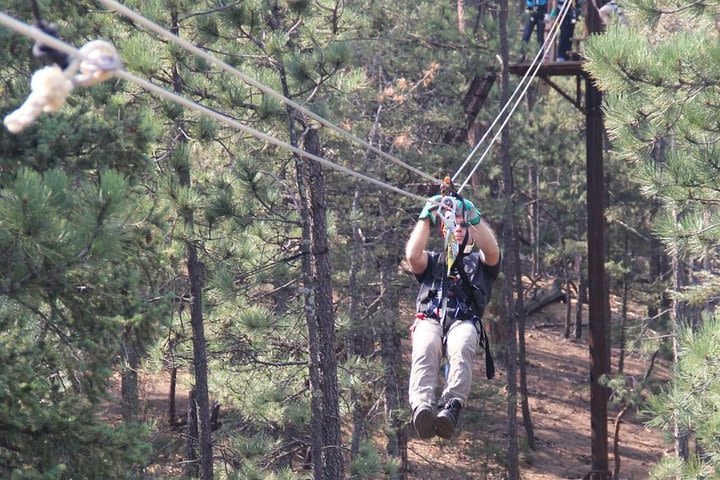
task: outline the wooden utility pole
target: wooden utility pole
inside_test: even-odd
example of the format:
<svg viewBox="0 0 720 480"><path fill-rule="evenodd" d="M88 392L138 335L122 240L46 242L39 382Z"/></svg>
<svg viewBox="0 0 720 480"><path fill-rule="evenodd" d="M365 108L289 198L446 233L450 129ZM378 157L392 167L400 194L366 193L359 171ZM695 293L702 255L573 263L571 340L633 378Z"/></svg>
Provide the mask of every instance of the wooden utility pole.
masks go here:
<svg viewBox="0 0 720 480"><path fill-rule="evenodd" d="M604 233L605 228L604 207L605 186L603 160L603 118L601 106L602 96L590 77L582 69L580 60L557 63L552 62L541 65L536 75L579 109L586 117L587 222L588 254L589 322L591 425L591 470L584 478L592 480L609 480L611 476L608 460L608 436L607 419L608 389L600 385L599 380L602 375L610 373L609 312L608 294L604 261L605 256ZM587 32L592 35L602 33L602 24L596 8L588 8L585 15ZM551 80L552 76L575 76L577 80L575 95L569 94ZM524 75L531 68L529 64L510 65L510 72L516 75ZM582 79L585 85L584 103L581 99Z"/></svg>
<svg viewBox="0 0 720 480"><path fill-rule="evenodd" d="M604 204L603 119L601 104L602 99L601 94L591 78L585 74L587 192L589 319L589 345L591 361L590 376L591 404L591 470L586 477L592 480L603 480L611 478L608 461L608 440L607 417L608 390L599 383L600 376L610 373L609 319L608 294L604 264L605 253L604 236L605 225ZM591 34L600 34L603 28L597 9L588 8L585 16L587 31Z"/></svg>

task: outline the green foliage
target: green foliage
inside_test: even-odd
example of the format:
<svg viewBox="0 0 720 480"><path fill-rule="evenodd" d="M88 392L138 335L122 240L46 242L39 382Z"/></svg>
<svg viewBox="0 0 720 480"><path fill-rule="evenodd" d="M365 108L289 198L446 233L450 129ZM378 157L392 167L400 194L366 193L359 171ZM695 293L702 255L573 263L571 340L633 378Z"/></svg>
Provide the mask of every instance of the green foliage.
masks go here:
<svg viewBox="0 0 720 480"><path fill-rule="evenodd" d="M353 459L350 465L350 474L352 479L364 479L375 478L383 469L381 458L374 446L367 442L363 442L360 446L359 454Z"/></svg>
<svg viewBox="0 0 720 480"><path fill-rule="evenodd" d="M718 459L720 455L720 412L717 407L720 396L720 378L718 374L720 363L720 319L716 317L708 318L698 332L688 328L681 330L678 342L680 350L680 359L673 367L673 374L671 382L663 392L649 397L647 405L647 412L652 418L647 424L652 427L662 429L668 436L672 436L676 425L680 428L680 434L689 434L693 436L696 449L687 463L673 459L665 459L653 474L655 478L667 478L671 471L683 478L696 478L697 472L715 472L719 470Z"/></svg>
<svg viewBox="0 0 720 480"><path fill-rule="evenodd" d="M149 154L162 129L149 106L124 90L121 82L108 81L93 87L75 89L60 112L41 115L36 124L16 135L0 130L0 332L0 478L126 478L148 462L151 452L148 426L129 422L109 425L102 416L113 373L119 366L120 339L126 331L132 331L140 349L153 338L167 307L159 266L164 260L157 250L166 218L150 196L153 183ZM31 43L3 31L0 40L0 76L3 80L2 112L12 111L26 99L30 75L40 64L31 57ZM52 9L40 2L46 20L58 23L61 37L80 44L87 37L103 36L110 21L110 15L92 15L86 2L54 4ZM20 18L30 18L29 4L15 4L7 12Z"/></svg>
<svg viewBox="0 0 720 480"><path fill-rule="evenodd" d="M676 3L663 0L634 0L623 6L630 15L632 28L613 27L604 35L592 36L587 45L587 67L604 93L608 134L619 157L633 167L633 177L644 196L652 200L660 211L653 220L653 233L661 240L667 254L694 266L691 278L698 286L690 286L673 293L673 298L682 308L684 303L700 306L677 320L702 326L699 331L685 330L675 331L680 352L667 393L650 397L648 411L652 418L649 424L671 434L679 427L681 435L691 435L696 445L688 461L668 457L653 471L653 478L716 478L717 424L714 393L716 362L713 351L718 324L709 312L701 316L700 312L716 302L717 294L713 271L717 262L716 247L720 233L716 206L720 198L712 179L717 173L717 85L707 80L718 76L717 58L720 54L713 30L719 6L716 2Z"/></svg>
<svg viewBox="0 0 720 480"><path fill-rule="evenodd" d="M141 33L137 33L124 40L121 46L127 66L129 70L135 71L147 76L151 76L158 71L159 67L158 60L159 60L155 42L145 34Z"/></svg>

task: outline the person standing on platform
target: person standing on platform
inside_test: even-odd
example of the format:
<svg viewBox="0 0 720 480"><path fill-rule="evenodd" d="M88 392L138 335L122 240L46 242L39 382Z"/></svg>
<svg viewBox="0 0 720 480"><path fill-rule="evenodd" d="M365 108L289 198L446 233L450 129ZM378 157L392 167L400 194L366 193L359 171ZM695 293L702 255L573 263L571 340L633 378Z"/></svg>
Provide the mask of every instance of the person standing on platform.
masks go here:
<svg viewBox="0 0 720 480"><path fill-rule="evenodd" d="M556 61L561 62L569 60L572 47L572 40L574 33L575 25L577 21L577 10L575 7L575 0L553 0L554 6L551 11L550 16L553 20L557 18L564 5L568 1L572 3L568 6L569 10L564 17L560 26L558 46L558 51Z"/></svg>
<svg viewBox="0 0 720 480"><path fill-rule="evenodd" d="M530 39L532 35L533 29L535 29L537 42L539 47L543 46L545 33L545 22L548 9L547 0L526 0L526 9L527 19L523 30L521 50L521 61L524 61L526 56Z"/></svg>

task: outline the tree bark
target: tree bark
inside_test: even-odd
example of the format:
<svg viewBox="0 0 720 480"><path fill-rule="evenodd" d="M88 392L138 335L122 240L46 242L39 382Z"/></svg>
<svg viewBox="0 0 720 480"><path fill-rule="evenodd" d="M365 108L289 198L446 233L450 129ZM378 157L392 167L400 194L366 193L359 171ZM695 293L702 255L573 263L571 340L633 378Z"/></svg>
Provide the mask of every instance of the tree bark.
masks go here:
<svg viewBox="0 0 720 480"><path fill-rule="evenodd" d="M678 339L680 332L686 325L685 312L685 306L682 300L674 299L672 311L673 327L673 337L672 341L674 362L677 363L680 356ZM675 452L678 457L685 461L689 459L689 443L688 436L679 425L676 418L674 425ZM673 275L673 289L678 292L685 284L685 275L684 266L681 259L674 255L671 260Z"/></svg>
<svg viewBox="0 0 720 480"><path fill-rule="evenodd" d="M556 285L548 291L542 290L539 295L532 298L524 309L527 315L531 314L536 311L539 310L548 305L555 302L562 301L565 295L559 285Z"/></svg>
<svg viewBox="0 0 720 480"><path fill-rule="evenodd" d="M192 327L193 359L195 382L195 391L198 414L198 432L197 439L199 443L200 457L200 479L205 480L211 480L213 476L213 465L212 442L210 423L210 410L208 386L207 357L202 300L202 292L204 281L204 269L198 257L196 245L193 240L194 230L194 215L192 210L188 210L183 213L183 218L187 240L185 245L187 258L187 268L190 286L191 300L190 322ZM174 163L180 186L186 188L191 188L191 170L189 161L182 160ZM184 88L178 62L172 69L173 86L175 93L182 94ZM180 132L177 150L182 149L187 141L186 135L182 132L183 128L182 122L178 122L177 128ZM171 14L172 33L179 35L178 13L174 10Z"/></svg>
<svg viewBox="0 0 720 480"><path fill-rule="evenodd" d="M576 273L578 280L578 295L576 304L574 334L575 339L580 339L582 336L582 318L583 304L587 298L587 285L582 272L582 256L578 254L576 257Z"/></svg>
<svg viewBox="0 0 720 480"><path fill-rule="evenodd" d="M198 430L196 393L194 389L189 392L189 401L187 414L186 443L186 459L185 476L189 478L197 478L199 471L198 459L196 446L198 441Z"/></svg>
<svg viewBox="0 0 720 480"><path fill-rule="evenodd" d="M124 422L130 422L138 420L139 406L138 381L139 355L134 329L127 325L123 334L122 345L122 353L124 362L121 379L122 415Z"/></svg>
<svg viewBox="0 0 720 480"><path fill-rule="evenodd" d="M465 30L465 0L457 0L458 25L459 32L464 34Z"/></svg>
<svg viewBox="0 0 720 480"><path fill-rule="evenodd" d="M314 472L314 479L332 480L343 478L343 462L341 444L337 372L334 312L333 308L326 222L326 205L323 176L319 164L296 156L297 180L302 201L303 231L303 244L310 248L304 254L303 267L309 269L303 273L305 292L312 291L310 295L306 294L306 319L310 330L314 330L317 341L315 345L310 344L311 365L316 371L311 373L311 385L312 395L321 397L313 402L313 407L319 407L319 411L313 411L313 416L319 416L321 447L319 452L313 449L314 458L320 452L320 459L313 458ZM316 129L307 129L305 136L305 150L316 155L320 154L319 137Z"/></svg>
<svg viewBox="0 0 720 480"><path fill-rule="evenodd" d="M399 460L400 467L395 476L390 477L394 480L404 480L408 474L407 432L403 425L401 413L401 391L398 378L398 372L401 359L400 355L401 347L397 326L399 315L399 300L397 292L392 283L394 278L398 255L386 257L381 257L381 262L379 267L381 280L381 295L383 306L380 325L381 355L383 363L383 376L385 389L385 429L387 440L386 450L389 456Z"/></svg>
<svg viewBox="0 0 720 480"><path fill-rule="evenodd" d="M516 283L516 310L518 314L517 329L518 327L518 354L520 399L523 423L526 433L526 438L528 445L531 450L535 450L536 446L529 402L529 397L527 381L526 342L525 330L527 315L523 303L522 273L520 268L519 251L516 244L515 250L512 252L515 256L514 264L516 269L515 281Z"/></svg>
<svg viewBox="0 0 720 480"><path fill-rule="evenodd" d="M517 375L516 371L517 361L517 305L515 304L513 283L516 278L517 267L515 263L517 258L517 238L515 234L514 207L513 195L514 191L512 168L510 160L510 139L508 130L504 129L501 136L501 155L503 186L502 196L505 204L503 215L502 239L505 245L505 256L502 267L505 281L503 287L504 296L507 312L508 333L506 346L507 366L507 434L508 441L507 458L507 480L519 480L519 466L517 432ZM508 60L509 56L508 27L508 0L500 0L499 29L501 56L503 64L501 76L501 104L506 103L509 97L509 79Z"/></svg>
<svg viewBox="0 0 720 480"><path fill-rule="evenodd" d="M572 319L571 284L570 275L568 271L570 267L566 264L563 269L565 289L566 301L566 308L564 338L569 339L572 326Z"/></svg>
<svg viewBox="0 0 720 480"><path fill-rule="evenodd" d="M483 73L483 76L477 75L473 78L462 102L464 107L465 119L465 123L464 127L448 133L445 137L445 141L449 143L453 143L466 140L471 147L474 147L482 136L487 125L484 125L480 122L476 122L476 118L483 107L496 80L497 76L496 72L491 71Z"/></svg>

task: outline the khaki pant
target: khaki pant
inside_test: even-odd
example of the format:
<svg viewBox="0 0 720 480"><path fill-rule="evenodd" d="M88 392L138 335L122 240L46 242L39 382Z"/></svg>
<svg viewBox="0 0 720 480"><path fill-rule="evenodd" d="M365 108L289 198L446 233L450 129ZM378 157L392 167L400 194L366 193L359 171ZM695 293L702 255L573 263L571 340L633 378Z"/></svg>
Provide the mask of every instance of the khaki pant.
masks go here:
<svg viewBox="0 0 720 480"><path fill-rule="evenodd" d="M412 342L412 361L409 384L409 402L414 411L420 405L431 407L435 405L435 391L438 385L443 350L442 339L442 329L438 321L433 319L417 319L413 325ZM449 365L449 370L445 387L437 403L441 405L450 400L457 397L465 407L471 389L473 360L479 341L477 330L472 321L455 321L447 334L446 354Z"/></svg>

